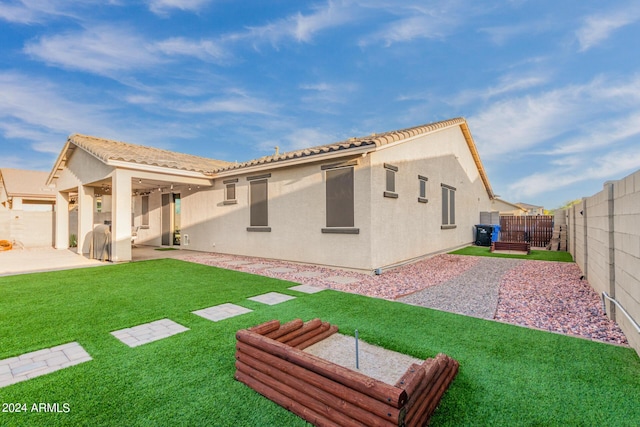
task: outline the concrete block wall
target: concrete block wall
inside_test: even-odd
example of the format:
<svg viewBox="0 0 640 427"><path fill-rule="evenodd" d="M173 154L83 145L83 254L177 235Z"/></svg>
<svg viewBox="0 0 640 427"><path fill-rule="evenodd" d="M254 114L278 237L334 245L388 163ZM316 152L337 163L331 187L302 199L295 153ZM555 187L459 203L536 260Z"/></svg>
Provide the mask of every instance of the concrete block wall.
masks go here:
<svg viewBox="0 0 640 427"><path fill-rule="evenodd" d="M55 212L19 211L2 211L0 214L0 240L4 240L15 241L21 244L26 248L51 247L53 243L54 216Z"/></svg>
<svg viewBox="0 0 640 427"><path fill-rule="evenodd" d="M627 337L631 346L640 354L640 335L636 326L640 321L640 170L622 179L605 183L602 191L565 210L569 232L569 250L592 287L600 294L604 292L616 300L629 316L625 315L613 302L606 301L607 315L617 322Z"/></svg>

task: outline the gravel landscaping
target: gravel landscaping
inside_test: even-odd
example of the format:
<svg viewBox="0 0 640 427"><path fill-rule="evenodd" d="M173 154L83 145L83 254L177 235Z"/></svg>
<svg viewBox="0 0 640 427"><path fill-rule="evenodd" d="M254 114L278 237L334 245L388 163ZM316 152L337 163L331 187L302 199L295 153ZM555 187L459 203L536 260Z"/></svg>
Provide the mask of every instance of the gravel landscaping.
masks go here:
<svg viewBox="0 0 640 427"><path fill-rule="evenodd" d="M575 263L537 261L442 254L387 271L378 276L358 272L272 260L217 254L191 254L181 258L187 261L254 273L304 284L402 302L554 332L610 343L626 345L627 339L616 323L608 319L602 310L600 296L583 280L579 280L582 274ZM249 261L260 264L261 269L252 269L236 261ZM336 276L357 281L345 280L341 284L335 281Z"/></svg>

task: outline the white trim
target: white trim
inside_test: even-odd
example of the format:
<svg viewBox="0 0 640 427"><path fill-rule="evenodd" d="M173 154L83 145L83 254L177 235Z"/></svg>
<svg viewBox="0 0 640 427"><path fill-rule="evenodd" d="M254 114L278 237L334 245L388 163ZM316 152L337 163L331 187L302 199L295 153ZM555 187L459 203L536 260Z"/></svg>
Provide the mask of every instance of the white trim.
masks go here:
<svg viewBox="0 0 640 427"><path fill-rule="evenodd" d="M113 160L108 160L105 164L109 166L137 171L143 171L159 173L167 175L171 175L189 177L195 178L212 179L212 176L196 171L188 171L181 169L177 169L166 167L143 164L132 162Z"/></svg>

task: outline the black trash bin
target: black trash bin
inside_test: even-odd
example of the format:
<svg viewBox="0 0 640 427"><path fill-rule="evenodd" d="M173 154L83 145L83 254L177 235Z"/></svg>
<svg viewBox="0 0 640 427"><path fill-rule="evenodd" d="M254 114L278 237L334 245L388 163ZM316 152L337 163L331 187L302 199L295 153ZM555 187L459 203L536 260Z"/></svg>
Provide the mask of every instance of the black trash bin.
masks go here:
<svg viewBox="0 0 640 427"><path fill-rule="evenodd" d="M478 246L491 246L492 241L493 225L488 225L481 224L476 226L476 233L475 244Z"/></svg>

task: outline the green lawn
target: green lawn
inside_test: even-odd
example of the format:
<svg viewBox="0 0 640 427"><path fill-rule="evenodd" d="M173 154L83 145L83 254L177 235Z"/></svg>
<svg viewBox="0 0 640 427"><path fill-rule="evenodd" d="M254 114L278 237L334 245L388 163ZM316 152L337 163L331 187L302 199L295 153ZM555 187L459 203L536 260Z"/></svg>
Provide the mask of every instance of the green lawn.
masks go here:
<svg viewBox="0 0 640 427"><path fill-rule="evenodd" d="M502 258L512 258L534 260L568 262L573 262L573 259L570 253L558 251L534 250L533 249L529 255L503 254L490 252L490 247L478 246L468 246L466 247L449 253L460 255L483 256Z"/></svg>
<svg viewBox="0 0 640 427"><path fill-rule="evenodd" d="M95 360L0 389L0 402L47 403L69 403L70 413L0 413L0 425L67 425L304 426L303 421L233 379L235 331L275 318L285 322L297 317L307 320L317 317L338 325L343 333L352 334L357 327L363 340L424 359L442 351L460 361L460 371L432 420L432 426L637 425L640 420L640 360L634 350L387 301L331 291L308 295L286 290L292 283L168 259L102 267L0 278L0 359L77 340ZM185 333L135 348L126 347L108 332L167 317L191 329ZM252 313L213 323L190 312L229 301L253 309ZM245 299L271 290L294 295L298 298L272 307Z"/></svg>

